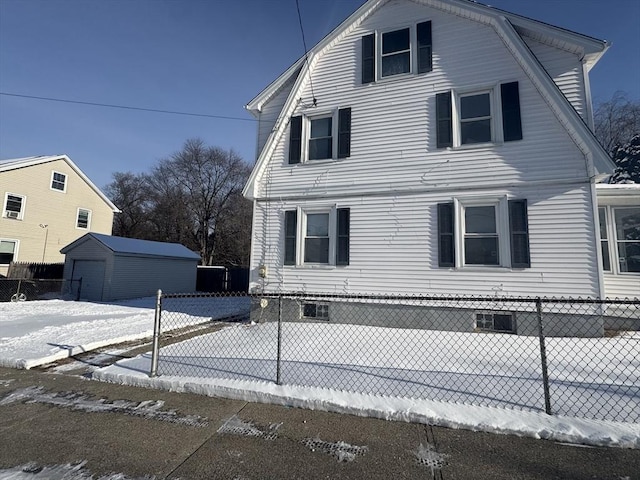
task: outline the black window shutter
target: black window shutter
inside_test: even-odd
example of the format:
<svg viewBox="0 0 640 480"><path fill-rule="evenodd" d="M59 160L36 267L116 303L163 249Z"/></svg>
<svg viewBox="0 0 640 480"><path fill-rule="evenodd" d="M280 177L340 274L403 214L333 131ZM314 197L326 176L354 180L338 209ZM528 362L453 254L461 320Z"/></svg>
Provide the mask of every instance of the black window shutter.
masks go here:
<svg viewBox="0 0 640 480"><path fill-rule="evenodd" d="M350 156L351 132L351 108L339 109L338 116L338 158L345 158Z"/></svg>
<svg viewBox="0 0 640 480"><path fill-rule="evenodd" d="M519 140L523 139L521 120L521 116L519 94L518 81L509 83L501 84L502 114L504 142Z"/></svg>
<svg viewBox="0 0 640 480"><path fill-rule="evenodd" d="M295 164L300 163L301 159L302 143L302 116L292 116L290 122L290 128L289 151L289 164Z"/></svg>
<svg viewBox="0 0 640 480"><path fill-rule="evenodd" d="M339 208L337 211L337 237L336 260L336 265L349 265L349 254L350 232L350 208Z"/></svg>
<svg viewBox="0 0 640 480"><path fill-rule="evenodd" d="M418 59L418 73L428 72L432 70L432 38L431 21L417 24Z"/></svg>
<svg viewBox="0 0 640 480"><path fill-rule="evenodd" d="M511 251L511 266L517 268L530 268L529 236L528 231L527 204L527 200L509 200L509 220Z"/></svg>
<svg viewBox="0 0 640 480"><path fill-rule="evenodd" d="M451 267L455 266L454 216L454 204L452 203L438 203L438 263L440 267Z"/></svg>
<svg viewBox="0 0 640 480"><path fill-rule="evenodd" d="M452 128L452 104L451 93L449 90L448 92L442 93L436 95L436 122L437 148L453 147Z"/></svg>
<svg viewBox="0 0 640 480"><path fill-rule="evenodd" d="M364 84L374 82L375 78L375 34L370 34L362 37L362 83Z"/></svg>
<svg viewBox="0 0 640 480"><path fill-rule="evenodd" d="M294 211L285 211L285 234L284 257L284 265L295 265L296 263L297 228L297 211L293 210Z"/></svg>

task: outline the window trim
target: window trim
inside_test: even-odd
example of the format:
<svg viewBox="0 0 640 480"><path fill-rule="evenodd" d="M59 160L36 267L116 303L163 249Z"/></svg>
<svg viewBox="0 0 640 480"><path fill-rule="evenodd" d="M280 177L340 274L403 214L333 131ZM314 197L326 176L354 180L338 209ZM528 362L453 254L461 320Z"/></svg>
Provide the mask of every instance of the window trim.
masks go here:
<svg viewBox="0 0 640 480"><path fill-rule="evenodd" d="M0 237L0 242L12 242L14 243L14 247L13 256L12 262L16 262L16 261L18 257L20 242L20 240L16 239ZM2 266L8 265L11 263L0 263Z"/></svg>
<svg viewBox="0 0 640 480"><path fill-rule="evenodd" d="M26 201L27 197L24 195L18 194L11 192L6 192L3 207L2 213L2 217L13 220L23 220L25 212L26 206ZM13 216L9 216L7 208L8 206L8 197L10 196L17 197L21 199L21 205L20 210L15 218Z"/></svg>
<svg viewBox="0 0 640 480"><path fill-rule="evenodd" d="M598 216L598 239L602 257L601 260L601 265L604 273L614 273L611 252L611 236L609 230L609 218L610 216L608 206L598 206L597 210ZM607 261L609 265L609 269L605 267L604 257L606 252ZM602 238L601 231L604 226L604 233L606 234L606 238ZM601 217L601 212L603 213L603 217ZM600 224L604 221L604 225ZM604 247L606 242L606 248Z"/></svg>
<svg viewBox="0 0 640 480"><path fill-rule="evenodd" d="M396 78L412 74L416 68L414 57L416 53L417 43L416 29L415 24L403 27L380 30L378 34L380 47L378 49L376 53L376 61L379 66L378 71L378 80L385 80L391 78ZM384 47L384 35L392 33L398 32L408 30L409 32L409 49L395 51L391 53L385 54L383 53ZM382 64L385 57L389 57L406 53L407 51L409 54L409 70L404 72L383 76L383 68Z"/></svg>
<svg viewBox="0 0 640 480"><path fill-rule="evenodd" d="M479 268L511 268L511 258L509 240L510 233L509 228L509 217L507 196L484 196L482 197L468 197L454 198L454 233L456 245L456 251L459 252L455 257L455 267L460 269ZM494 265L488 264L467 264L465 261L465 241L466 237L465 222L465 207L491 206L495 207L496 221L496 232L498 240L498 255L499 259L498 264Z"/></svg>
<svg viewBox="0 0 640 480"><path fill-rule="evenodd" d="M76 219L76 223L75 228L81 230L90 230L91 226L92 214L92 210L86 208L80 207L78 207L77 210ZM87 225L88 226L84 227L79 226L80 214L81 210L87 212Z"/></svg>
<svg viewBox="0 0 640 480"><path fill-rule="evenodd" d="M640 208L640 205L626 205L622 204L616 205L604 204L606 205L598 205L598 215L600 208L605 208L606 222L606 229L608 245L609 262L611 270L604 270L604 264L600 261L600 266L605 274L636 277L634 276L640 276L640 272L621 271L620 266L620 261L618 249L618 243L619 243L615 217L615 212L617 209L634 208ZM599 247L603 240L600 234L600 228L597 229L599 243Z"/></svg>
<svg viewBox="0 0 640 480"><path fill-rule="evenodd" d="M299 207L298 212L298 229L299 241L297 247L298 249L297 264L301 266L335 266L335 258L337 238L336 225L336 208L334 206L329 208L323 207L313 207L305 208ZM321 262L305 262L307 231L307 216L311 214L328 214L328 236L329 242L328 255L328 259L327 263Z"/></svg>
<svg viewBox="0 0 640 480"><path fill-rule="evenodd" d="M337 109L329 112L321 113L316 113L308 115L303 115L302 137L304 141L302 147L302 163L323 162L337 159L337 142L338 130L337 126L338 120ZM331 156L327 158L310 159L310 143L312 139L311 134L311 123L315 120L321 120L327 118L331 118ZM326 137L316 137L319 138L328 138Z"/></svg>
<svg viewBox="0 0 640 480"><path fill-rule="evenodd" d="M458 149L478 148L479 147L498 144L502 143L502 129L497 127L502 123L502 118L497 107L499 97L497 92L500 86L496 84L489 87L484 87L452 90L453 99L452 104L452 132L453 148ZM486 94L489 94L490 115L491 137L489 141L470 143L462 143L462 125L463 121L461 117L461 98ZM479 121L487 117L476 117L478 118L470 121Z"/></svg>
<svg viewBox="0 0 640 480"><path fill-rule="evenodd" d="M52 169L50 184L50 190L51 190L62 193L66 193L67 189L68 179L68 175L65 173L53 170ZM58 180L54 180L55 174L62 175L64 176L63 189L53 188L54 181L60 183L60 181Z"/></svg>

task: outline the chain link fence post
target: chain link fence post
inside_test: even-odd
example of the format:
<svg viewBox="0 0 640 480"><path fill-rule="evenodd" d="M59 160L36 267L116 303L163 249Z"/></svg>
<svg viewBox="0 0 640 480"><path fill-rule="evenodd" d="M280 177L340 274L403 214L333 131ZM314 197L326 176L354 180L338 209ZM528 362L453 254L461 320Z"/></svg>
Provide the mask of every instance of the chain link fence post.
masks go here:
<svg viewBox="0 0 640 480"><path fill-rule="evenodd" d="M276 384L281 385L281 339L282 317L282 295L279 295L278 300L278 314L277 337L277 353L276 376Z"/></svg>
<svg viewBox="0 0 640 480"><path fill-rule="evenodd" d="M550 397L549 386L548 371L545 340L543 327L542 306L541 297L536 297L536 307L537 317L540 348L541 363L545 403L545 412L550 415L552 414Z"/></svg>
<svg viewBox="0 0 640 480"><path fill-rule="evenodd" d="M157 292L154 321L154 328L153 341L152 352L151 367L149 377L156 377L158 368L159 344L159 340L161 324L162 300L162 291L160 288Z"/></svg>

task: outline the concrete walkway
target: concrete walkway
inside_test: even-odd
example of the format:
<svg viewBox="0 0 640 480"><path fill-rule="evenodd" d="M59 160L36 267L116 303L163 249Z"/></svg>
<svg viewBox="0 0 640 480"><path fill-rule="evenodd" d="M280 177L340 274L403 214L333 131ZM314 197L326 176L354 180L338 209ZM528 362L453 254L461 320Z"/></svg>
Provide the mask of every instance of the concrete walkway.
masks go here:
<svg viewBox="0 0 640 480"><path fill-rule="evenodd" d="M440 479L640 479L640 450L631 450L581 447L527 438L456 430L275 406L100 383L77 376L0 368L0 479L7 478L14 468L34 462L20 478L46 478L46 467L87 461L83 471L95 478L119 472L131 478L232 479Z"/></svg>

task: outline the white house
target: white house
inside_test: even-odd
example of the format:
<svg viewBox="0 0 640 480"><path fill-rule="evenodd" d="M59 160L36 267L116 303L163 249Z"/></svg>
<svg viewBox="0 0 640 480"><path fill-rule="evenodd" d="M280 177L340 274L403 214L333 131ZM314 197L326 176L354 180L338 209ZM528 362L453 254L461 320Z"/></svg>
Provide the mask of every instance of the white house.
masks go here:
<svg viewBox="0 0 640 480"><path fill-rule="evenodd" d="M243 194L254 202L251 287L254 291L365 294L420 294L600 297L638 294L639 271L602 270L596 183L614 169L611 161L590 130L593 124L588 73L608 48L607 42L466 0L369 0L250 102L246 107L258 120L258 159Z"/></svg>

